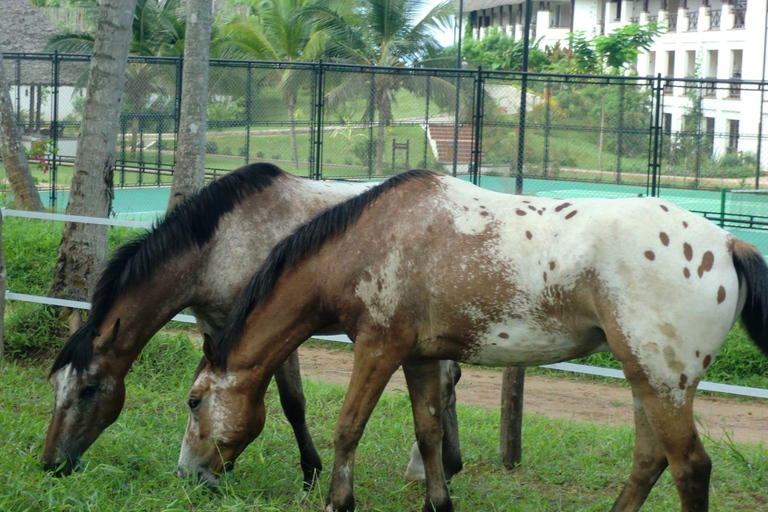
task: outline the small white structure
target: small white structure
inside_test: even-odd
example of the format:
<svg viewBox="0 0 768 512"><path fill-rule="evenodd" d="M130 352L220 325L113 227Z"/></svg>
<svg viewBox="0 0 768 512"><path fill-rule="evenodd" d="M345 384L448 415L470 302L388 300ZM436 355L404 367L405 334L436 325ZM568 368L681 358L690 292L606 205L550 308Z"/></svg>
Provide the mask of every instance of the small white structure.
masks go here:
<svg viewBox="0 0 768 512"><path fill-rule="evenodd" d="M625 24L656 21L665 24L668 30L656 40L650 50L639 57L637 71L640 76L689 77L765 81L768 62L766 51L768 0L552 0L533 2L531 35L533 40L543 39L540 45L567 44L569 32L583 31L589 36L609 33ZM729 152L755 152L761 108L761 94L753 89L736 86L707 91L702 100L703 120L701 130L714 138L714 157ZM482 38L493 25L520 40L523 36L525 13L525 0L465 0L466 23L472 23L474 37ZM664 130L675 132L681 130L685 109L691 104L684 87L670 88L664 99ZM768 123L763 124L763 141L768 135ZM764 105L764 120L768 121L768 105ZM768 143L763 142L763 152L768 151Z"/></svg>

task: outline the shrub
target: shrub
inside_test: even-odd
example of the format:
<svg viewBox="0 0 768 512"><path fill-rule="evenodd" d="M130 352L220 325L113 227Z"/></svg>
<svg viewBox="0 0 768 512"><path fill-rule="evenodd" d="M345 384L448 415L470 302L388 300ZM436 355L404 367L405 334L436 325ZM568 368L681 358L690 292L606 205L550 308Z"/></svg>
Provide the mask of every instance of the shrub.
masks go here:
<svg viewBox="0 0 768 512"><path fill-rule="evenodd" d="M209 141L211 140L205 142L205 152L208 154L218 154L218 151L219 152L217 143L214 141Z"/></svg>

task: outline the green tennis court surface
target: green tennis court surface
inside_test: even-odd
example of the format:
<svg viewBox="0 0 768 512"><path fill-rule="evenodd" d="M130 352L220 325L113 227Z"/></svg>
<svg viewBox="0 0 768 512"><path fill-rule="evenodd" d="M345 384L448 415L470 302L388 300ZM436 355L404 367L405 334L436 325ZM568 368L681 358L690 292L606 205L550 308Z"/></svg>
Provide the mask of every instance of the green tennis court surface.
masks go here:
<svg viewBox="0 0 768 512"><path fill-rule="evenodd" d="M525 178L523 194L557 198L587 198L591 197L610 198L647 196L646 186L628 185L620 185L612 183L559 181ZM117 218L132 220L153 221L164 213L170 193L170 187L138 187L136 188L116 189L113 209ZM719 214L723 205L721 191L711 191L662 188L658 196L688 210L710 212ZM755 215L768 217L768 195L725 193L725 214ZM768 230L733 228L726 228L737 236L758 246L764 254L768 254ZM480 185L484 188L506 193L515 193L515 177L481 176ZM68 199L68 191L59 191L56 210L63 211ZM49 201L48 192L41 193L44 203Z"/></svg>

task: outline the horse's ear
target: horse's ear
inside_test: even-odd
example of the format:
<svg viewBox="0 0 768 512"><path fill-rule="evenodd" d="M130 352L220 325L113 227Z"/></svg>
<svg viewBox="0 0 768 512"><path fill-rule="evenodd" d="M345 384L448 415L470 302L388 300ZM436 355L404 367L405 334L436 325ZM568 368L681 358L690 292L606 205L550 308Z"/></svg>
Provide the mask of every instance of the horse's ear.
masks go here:
<svg viewBox="0 0 768 512"><path fill-rule="evenodd" d="M106 329L104 333L99 335L93 340L94 352L98 354L107 351L114 343L117 338L120 324L120 319L117 319L113 325Z"/></svg>
<svg viewBox="0 0 768 512"><path fill-rule="evenodd" d="M81 329L83 325L83 321L82 314L80 309L72 309L70 313L69 322L69 334L70 336L74 335L77 331Z"/></svg>
<svg viewBox="0 0 768 512"><path fill-rule="evenodd" d="M218 354L216 350L213 338L207 333L203 333L203 350L205 358L210 366L213 368L219 367L219 361Z"/></svg>

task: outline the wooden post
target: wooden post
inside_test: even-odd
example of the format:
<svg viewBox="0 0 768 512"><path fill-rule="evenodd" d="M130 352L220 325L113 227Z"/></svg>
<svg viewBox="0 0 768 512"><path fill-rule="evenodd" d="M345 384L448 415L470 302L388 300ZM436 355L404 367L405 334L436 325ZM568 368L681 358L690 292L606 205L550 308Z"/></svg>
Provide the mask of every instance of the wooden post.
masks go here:
<svg viewBox="0 0 768 512"><path fill-rule="evenodd" d="M4 321L5 299L7 280L7 276L4 255L2 240L2 213L0 210L0 360L2 360L4 355Z"/></svg>
<svg viewBox="0 0 768 512"><path fill-rule="evenodd" d="M503 465L510 470L514 469L521 462L522 454L521 438L522 434L522 420L525 367L511 367L504 370L502 386L500 452Z"/></svg>

